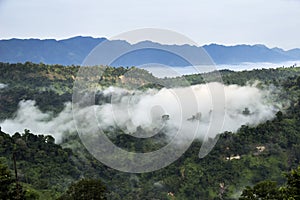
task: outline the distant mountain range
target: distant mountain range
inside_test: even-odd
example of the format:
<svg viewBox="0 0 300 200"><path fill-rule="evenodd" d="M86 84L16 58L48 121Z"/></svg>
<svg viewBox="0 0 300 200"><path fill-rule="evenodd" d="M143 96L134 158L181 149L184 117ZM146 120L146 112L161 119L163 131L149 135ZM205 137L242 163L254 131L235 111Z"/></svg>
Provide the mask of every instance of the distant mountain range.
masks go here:
<svg viewBox="0 0 300 200"><path fill-rule="evenodd" d="M155 43L150 41L146 41L135 44L129 44L128 42L119 40L109 41L104 38L96 38L79 36L63 40L59 40L49 39L45 40L35 39L18 39L0 40L0 61L13 63L30 61L31 62L38 63L42 62L47 64L78 65L82 64L87 55L100 43L106 41L106 45L110 45L117 49L125 49L129 50L134 48L146 46L152 48L142 48L138 51L134 51L123 56L114 61L111 65L116 66L137 66L149 63L158 63L173 66L186 66L191 64L185 60L169 52L184 52L189 54L197 60L198 53L201 47L186 45L166 45ZM300 60L300 49L294 49L286 51L279 48L273 48L271 49L263 45L246 45L226 46L215 44L204 45L203 47L211 57L216 64L237 64L245 62L273 62L296 61ZM160 49L164 49L166 51L161 51ZM100 64L104 63L96 63Z"/></svg>

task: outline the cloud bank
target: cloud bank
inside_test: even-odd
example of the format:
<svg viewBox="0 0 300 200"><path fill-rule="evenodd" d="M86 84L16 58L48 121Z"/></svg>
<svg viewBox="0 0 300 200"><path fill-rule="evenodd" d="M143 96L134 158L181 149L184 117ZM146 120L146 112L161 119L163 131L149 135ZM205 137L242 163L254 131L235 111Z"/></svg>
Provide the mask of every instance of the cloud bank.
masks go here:
<svg viewBox="0 0 300 200"><path fill-rule="evenodd" d="M237 64L233 64L231 65L227 64L211 66L195 66L179 67L175 67L155 66L156 65L148 66L142 66L141 68L145 69L151 73L155 76L160 78L169 77L176 77L184 75L196 74L210 72L213 70L219 70L228 69L236 71L242 71L246 70L249 71L255 69L263 69L286 67L295 66L299 66L300 61L289 61L285 62L273 63L264 62L250 63L252 62Z"/></svg>
<svg viewBox="0 0 300 200"><path fill-rule="evenodd" d="M161 130L171 137L180 129L183 134L181 139L195 137L203 139L210 126L214 126L214 121L211 119L213 114L220 115L224 121L222 128L212 133L210 137L225 131L235 131L243 124L256 125L267 120L272 119L277 111L281 109L281 104L274 102L271 90L261 90L253 86L241 86L233 85L225 86L218 83L210 83L208 84L198 85L182 88L163 89L159 90L152 89L145 91L132 91L114 87L110 87L100 93L105 98L109 97L112 102L86 107L79 107L73 114L83 116L82 120L92 133L100 129L105 130L123 129L124 133L130 134L136 137L145 138L150 137L156 134ZM14 118L5 120L0 123L3 131L12 134L28 129L35 134L48 134L53 135L59 144L66 133L76 133L76 123L81 123L73 120L72 105L70 102L66 103L64 110L55 117L50 113L42 113L36 106L34 101L20 101L19 108ZM214 113L215 104L214 106L208 86L220 86L224 88L225 95L224 104L225 113ZM95 117L98 123L90 123L92 122Z"/></svg>

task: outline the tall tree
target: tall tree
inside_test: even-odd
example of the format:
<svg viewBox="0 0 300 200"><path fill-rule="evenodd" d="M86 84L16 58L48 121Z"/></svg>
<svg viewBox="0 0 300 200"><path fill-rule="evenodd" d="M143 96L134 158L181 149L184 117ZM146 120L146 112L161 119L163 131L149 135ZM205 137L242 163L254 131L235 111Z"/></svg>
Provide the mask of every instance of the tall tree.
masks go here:
<svg viewBox="0 0 300 200"><path fill-rule="evenodd" d="M0 162L0 199L11 200L21 200L25 199L25 194L21 186L22 185L16 185L15 180L16 179L13 179L9 170L8 167Z"/></svg>

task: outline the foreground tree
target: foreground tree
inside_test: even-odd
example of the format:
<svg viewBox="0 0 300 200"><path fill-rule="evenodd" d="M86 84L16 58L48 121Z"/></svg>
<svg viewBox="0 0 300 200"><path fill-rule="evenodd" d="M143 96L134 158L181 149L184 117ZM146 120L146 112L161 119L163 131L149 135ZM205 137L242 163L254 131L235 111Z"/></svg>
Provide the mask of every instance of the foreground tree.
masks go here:
<svg viewBox="0 0 300 200"><path fill-rule="evenodd" d="M298 166L298 168L293 170L288 174L286 175L287 179L287 188L286 186L287 196L285 197L291 197L295 199L300 199L300 166Z"/></svg>
<svg viewBox="0 0 300 200"><path fill-rule="evenodd" d="M13 179L9 170L8 167L0 162L0 199L11 200L21 200L25 199L25 194L21 186L21 185L15 183L15 179Z"/></svg>
<svg viewBox="0 0 300 200"><path fill-rule="evenodd" d="M257 184L252 188L248 186L246 188L243 192L241 196L240 200L253 200L260 199L264 200L273 199L278 199L278 198L280 195L280 193L277 187L277 183L272 181L264 181Z"/></svg>
<svg viewBox="0 0 300 200"><path fill-rule="evenodd" d="M100 180L84 179L72 184L69 188L64 195L63 195L57 200L106 200L106 188L102 183Z"/></svg>
<svg viewBox="0 0 300 200"><path fill-rule="evenodd" d="M273 199L280 200L296 200L300 199L300 165L298 168L291 171L290 173L286 174L287 180L287 181L286 185L281 187L277 187L277 183L272 181L263 181L257 184L252 188L248 186L245 188L240 198L240 200L258 200L256 199L265 200Z"/></svg>
<svg viewBox="0 0 300 200"><path fill-rule="evenodd" d="M8 170L7 166L3 165L5 164L0 163L0 199L7 199L8 197L8 193L9 187L12 183L11 175L9 170Z"/></svg>

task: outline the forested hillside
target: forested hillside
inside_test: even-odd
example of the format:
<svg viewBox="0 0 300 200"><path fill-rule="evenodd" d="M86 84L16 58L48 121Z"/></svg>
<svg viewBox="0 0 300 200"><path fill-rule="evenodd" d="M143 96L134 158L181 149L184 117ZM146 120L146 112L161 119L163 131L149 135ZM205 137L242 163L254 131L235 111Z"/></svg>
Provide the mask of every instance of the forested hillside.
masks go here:
<svg viewBox="0 0 300 200"><path fill-rule="evenodd" d="M104 165L91 156L85 148L76 134L66 135L59 144L55 143L55 139L47 133L32 133L28 130L22 130L18 133L6 133L0 130L0 176L1 188L0 199L17 199L16 196L20 196L24 199L69 199L75 191L90 190L85 188L98 188L86 194L85 198L106 199L239 199L242 193L245 199L259 199L250 195L260 190L262 184L252 188L248 187L243 193L246 186L252 186L262 181L270 180L277 183L270 186L271 190L266 189L267 193L278 194L276 187L286 188L284 197L277 197L281 199L289 197L297 199L299 194L299 190L292 181L297 180L297 171L290 172L295 178L286 179L282 174L298 168L300 162L300 68L292 67L288 68L266 69L237 72L226 70L220 71L225 85L235 84L240 85L254 84L257 88L273 87L277 89L277 98L289 103L276 114L275 118L262 123L257 126L243 125L236 133L230 132L220 133L220 138L212 151L203 160L197 156L202 143L196 139L183 156L168 167L150 173L134 174L119 172ZM0 90L0 121L14 117L20 100L35 100L40 110L58 115L64 108L65 103L72 100L73 83L79 70L79 66L63 66L28 63L16 64L0 63L0 82L2 86ZM137 80L143 90L150 88L159 88L165 85L170 86L181 86L183 78L193 85L203 83L203 75L191 75L174 78L157 79L144 70L134 68L142 79ZM163 133L152 140L142 140L138 143L126 134L120 134L112 141L126 149L141 151L150 151L161 145L157 141L164 137ZM99 88L106 88L112 85L121 86L124 80L122 76L133 68L117 68L107 67L99 79ZM18 174L19 188L15 182L13 154L15 158ZM155 80L158 84L152 85L150 80Z"/></svg>

